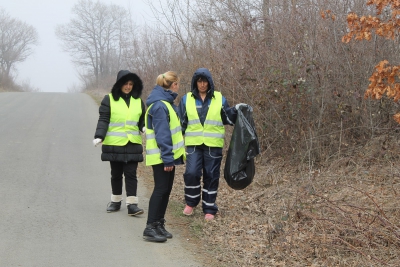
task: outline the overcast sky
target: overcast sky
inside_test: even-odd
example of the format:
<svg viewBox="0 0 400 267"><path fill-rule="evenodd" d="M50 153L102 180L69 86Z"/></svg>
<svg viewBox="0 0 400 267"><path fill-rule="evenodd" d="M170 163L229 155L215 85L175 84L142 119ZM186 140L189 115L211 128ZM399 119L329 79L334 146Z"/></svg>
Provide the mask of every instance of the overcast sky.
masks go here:
<svg viewBox="0 0 400 267"><path fill-rule="evenodd" d="M0 8L2 8L13 18L19 19L36 28L39 36L39 45L34 47L34 53L26 61L15 66L18 71L17 82L29 82L33 88L37 88L43 92L67 92L67 89L79 84L79 80L72 64L71 59L68 53L62 51L61 42L55 37L55 26L61 24L65 24L69 22L71 17L71 9L79 0L0 0ZM147 18L151 20L151 10L146 0L101 0L102 3L109 4L113 3L122 7L129 8L133 14L135 23L140 24L147 20Z"/></svg>

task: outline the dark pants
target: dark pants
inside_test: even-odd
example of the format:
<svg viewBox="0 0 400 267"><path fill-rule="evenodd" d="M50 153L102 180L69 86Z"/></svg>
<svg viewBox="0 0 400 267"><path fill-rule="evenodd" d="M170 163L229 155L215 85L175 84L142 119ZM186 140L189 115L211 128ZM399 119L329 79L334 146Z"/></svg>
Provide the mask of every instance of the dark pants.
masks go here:
<svg viewBox="0 0 400 267"><path fill-rule="evenodd" d="M175 168L170 172L164 171L164 164L152 165L153 170L154 182L154 189L149 202L149 206L147 224L153 223L158 221L164 218L168 204L170 195L173 185L175 172Z"/></svg>
<svg viewBox="0 0 400 267"><path fill-rule="evenodd" d="M186 149L187 154L186 163L186 169L184 174L185 190L185 198L186 204L192 207L197 206L202 198L202 209L205 214L215 214L218 210L216 203L217 193L219 185L220 169L222 158L222 148L212 147L203 145L199 146L187 146ZM203 188L201 188L201 178L203 175Z"/></svg>
<svg viewBox="0 0 400 267"><path fill-rule="evenodd" d="M137 172L138 162L130 162L126 163L122 162L114 162L110 161L111 171L111 179L112 195L122 195L123 183L123 174L125 178L125 183L126 195L127 197L132 196L137 196L137 182L138 184L137 176Z"/></svg>

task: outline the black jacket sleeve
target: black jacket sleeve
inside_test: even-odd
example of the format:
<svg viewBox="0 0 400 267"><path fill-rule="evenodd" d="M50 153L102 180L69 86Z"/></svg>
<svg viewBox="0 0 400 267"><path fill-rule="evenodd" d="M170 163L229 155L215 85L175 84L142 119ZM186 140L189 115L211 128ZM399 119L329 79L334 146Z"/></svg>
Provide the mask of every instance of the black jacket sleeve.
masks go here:
<svg viewBox="0 0 400 267"><path fill-rule="evenodd" d="M105 137L108 129L111 114L110 103L109 95L105 95L103 99L99 108L99 117L98 121L94 138L99 138L103 140L104 140Z"/></svg>

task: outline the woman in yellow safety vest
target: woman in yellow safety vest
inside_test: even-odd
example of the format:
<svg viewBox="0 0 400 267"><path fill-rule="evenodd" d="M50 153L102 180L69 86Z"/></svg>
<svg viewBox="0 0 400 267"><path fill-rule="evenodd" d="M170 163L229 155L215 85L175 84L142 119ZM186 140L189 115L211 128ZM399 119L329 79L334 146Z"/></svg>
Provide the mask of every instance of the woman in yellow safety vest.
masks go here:
<svg viewBox="0 0 400 267"><path fill-rule="evenodd" d="M172 234L165 229L165 215L174 181L175 171L175 166L184 163L185 153L184 144L179 117L178 117L176 108L173 102L178 95L179 87L179 79L177 74L171 70L158 76L156 81L156 85L146 100L147 109L145 117L146 135L146 165L151 165L153 170L154 184L154 188L151 196L149 202L148 216L146 226L143 235L143 239L154 242L164 242L168 238L172 238Z"/></svg>
<svg viewBox="0 0 400 267"><path fill-rule="evenodd" d="M216 201L219 184L220 170L225 134L225 130L224 125L234 125L237 117L237 109L241 105L247 105L242 103L238 104L234 107L230 107L224 96L219 92L214 90L214 83L210 71L205 68L198 68L193 75L191 85L191 91L184 95L180 101L179 108L186 149L186 169L184 174L185 190L184 188L186 205L183 211L184 214L189 216L193 214L193 209L202 201L202 210L205 215L205 220L212 220L217 212L218 208ZM203 186L201 186L201 178L203 175Z"/></svg>
<svg viewBox="0 0 400 267"><path fill-rule="evenodd" d="M143 162L143 150L141 133L144 127L144 121L145 107L143 102L140 97L143 89L143 84L138 75L127 70L122 70L118 72L116 82L112 88L111 93L104 96L99 109L99 117L93 143L96 146L102 143L102 153L101 157L102 161L110 161L111 171L111 190L112 188L111 201L107 206L107 212L114 212L120 210L121 206L123 185L123 174L125 178L126 202L128 215L133 216L138 215L143 213L143 209L138 207L137 186L138 182L137 177L137 172L138 162Z"/></svg>

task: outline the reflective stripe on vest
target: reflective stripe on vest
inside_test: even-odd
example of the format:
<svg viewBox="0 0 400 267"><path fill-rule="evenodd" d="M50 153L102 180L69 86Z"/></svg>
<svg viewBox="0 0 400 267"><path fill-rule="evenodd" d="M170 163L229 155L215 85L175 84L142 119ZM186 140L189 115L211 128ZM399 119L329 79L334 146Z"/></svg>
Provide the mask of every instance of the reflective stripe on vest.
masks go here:
<svg viewBox="0 0 400 267"><path fill-rule="evenodd" d="M224 127L221 116L222 100L222 94L219 92L214 92L214 98L211 99L210 104L204 125L201 124L198 113L196 107L196 101L194 97L192 97L192 93L187 93L186 104L186 108L188 119L188 124L187 128L185 132L185 145L199 145L204 144L211 147L223 147L224 143L225 128Z"/></svg>
<svg viewBox="0 0 400 267"><path fill-rule="evenodd" d="M117 101L114 100L111 94L109 94L110 102L110 110L111 112L109 125L105 139L102 143L106 145L123 146L127 144L129 140L130 142L138 144L142 144L142 139L141 135L139 131L138 122L142 113L142 107L140 98L135 99L131 96L129 109L125 101L121 98Z"/></svg>
<svg viewBox="0 0 400 267"><path fill-rule="evenodd" d="M169 122L171 134L173 149L172 151L175 159L177 159L182 156L186 158L184 143L181 128L180 121L176 113L171 104L165 101L160 101L165 104L168 109L170 121ZM148 113L153 104L148 107L145 117L146 135L146 166L155 165L163 163L161 156L161 152L157 144L155 137L155 133L153 129L149 129L148 124Z"/></svg>

